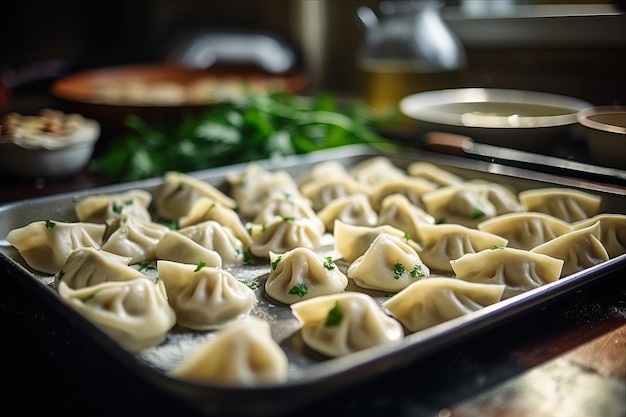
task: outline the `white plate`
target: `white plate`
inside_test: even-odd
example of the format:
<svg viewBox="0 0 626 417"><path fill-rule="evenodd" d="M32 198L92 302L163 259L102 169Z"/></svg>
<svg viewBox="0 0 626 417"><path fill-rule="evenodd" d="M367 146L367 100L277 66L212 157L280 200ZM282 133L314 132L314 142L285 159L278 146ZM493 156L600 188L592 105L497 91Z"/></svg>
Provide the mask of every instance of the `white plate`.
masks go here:
<svg viewBox="0 0 626 417"><path fill-rule="evenodd" d="M576 113L592 104L579 99L548 93L507 89L479 88L460 88L429 91L410 95L400 100L399 107L403 114L417 121L418 128L423 131L440 131L458 133L472 137L475 141L513 148L534 150L547 145L546 138L556 139L571 135L570 128L577 126Z"/></svg>

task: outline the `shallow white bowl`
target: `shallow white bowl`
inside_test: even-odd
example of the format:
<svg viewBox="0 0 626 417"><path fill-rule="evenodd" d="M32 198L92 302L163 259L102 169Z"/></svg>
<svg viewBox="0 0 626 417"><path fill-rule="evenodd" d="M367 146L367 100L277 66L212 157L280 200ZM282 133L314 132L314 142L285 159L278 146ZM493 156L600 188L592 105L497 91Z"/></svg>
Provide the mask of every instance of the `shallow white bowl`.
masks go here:
<svg viewBox="0 0 626 417"><path fill-rule="evenodd" d="M56 179L72 176L84 168L92 157L96 143L100 136L100 126L98 122L87 118L83 127L70 137L60 139L56 138L52 139L47 135L43 133L25 140L4 137L0 143L0 170L20 177Z"/></svg>
<svg viewBox="0 0 626 417"><path fill-rule="evenodd" d="M422 132L439 131L457 133L468 136L476 141L506 147L529 150L540 150L556 139L570 136L577 124L576 115L580 110L591 106L589 102L570 97L547 93L521 90L486 88L460 88L429 91L410 95L400 100L399 107L401 112L417 122L417 126Z"/></svg>
<svg viewBox="0 0 626 417"><path fill-rule="evenodd" d="M616 106L599 106L591 107L581 110L577 115L577 119L582 127L586 142L592 159L598 164L626 170L626 106Z"/></svg>

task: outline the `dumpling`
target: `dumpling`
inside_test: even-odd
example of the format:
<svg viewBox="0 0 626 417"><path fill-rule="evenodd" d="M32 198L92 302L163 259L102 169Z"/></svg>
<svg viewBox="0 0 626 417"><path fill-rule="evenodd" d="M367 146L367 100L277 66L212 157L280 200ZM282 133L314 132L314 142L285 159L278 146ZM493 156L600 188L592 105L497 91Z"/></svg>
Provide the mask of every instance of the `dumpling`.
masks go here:
<svg viewBox="0 0 626 417"><path fill-rule="evenodd" d="M484 195L495 206L497 215L520 212L525 211L524 207L518 199L517 194L510 188L504 185L489 181L478 179L472 179L464 183L465 186L473 188Z"/></svg>
<svg viewBox="0 0 626 417"><path fill-rule="evenodd" d="M33 221L25 226L11 230L7 235L6 240L15 247L28 265L35 270L50 274L55 274L62 268L72 250L82 247L91 247L100 248L106 228L106 224L98 224L86 222L65 222L49 220Z"/></svg>
<svg viewBox="0 0 626 417"><path fill-rule="evenodd" d="M311 181L301 185L299 189L303 196L312 202L312 208L317 212L336 199L364 192L362 188L352 176L341 176L339 177L334 177L321 179L315 182Z"/></svg>
<svg viewBox="0 0 626 417"><path fill-rule="evenodd" d="M257 214L252 222L258 224L268 224L277 219L281 219L286 217L301 218L318 219L317 215L312 207L311 201L299 194L294 195L291 194L287 195L274 195L267 198L262 204Z"/></svg>
<svg viewBox="0 0 626 417"><path fill-rule="evenodd" d="M202 197L195 201L189 213L178 220L179 227L183 228L206 221L213 220L232 230L235 235L243 244L246 249L250 246L252 239L247 229L239 216L235 210L215 202L208 198Z"/></svg>
<svg viewBox="0 0 626 417"><path fill-rule="evenodd" d="M152 218L148 209L152 201L152 193L141 189L133 189L122 193L97 195L88 196L80 199L74 206L75 212L79 221L83 222L100 223L104 223L108 220L122 214L136 217L149 222Z"/></svg>
<svg viewBox="0 0 626 417"><path fill-rule="evenodd" d="M59 282L63 281L71 288L76 289L98 284L103 282L114 281L126 281L144 276L141 272L129 266L131 258L121 256L102 250L91 247L75 248L69 255L65 263L61 269L55 276L55 287L58 288Z"/></svg>
<svg viewBox="0 0 626 417"><path fill-rule="evenodd" d="M209 220L180 229L178 232L206 248L217 252L221 258L223 265L238 265L246 262L246 251L242 242L237 238L232 230L213 220Z"/></svg>
<svg viewBox="0 0 626 417"><path fill-rule="evenodd" d="M354 178L362 189L369 189L378 184L391 180L405 177L406 173L398 167L386 156L374 156L361 161L353 165L348 171L351 177Z"/></svg>
<svg viewBox="0 0 626 417"><path fill-rule="evenodd" d="M438 223L458 224L469 227L474 227L480 222L493 217L497 214L495 206L482 194L472 188L461 185L454 185L440 188L422 195L422 201L426 211L434 217Z"/></svg>
<svg viewBox="0 0 626 417"><path fill-rule="evenodd" d="M131 264L154 259L156 256L155 249L157 245L161 240L171 229L165 225L125 214L108 219L106 231L101 249L122 256L131 257Z"/></svg>
<svg viewBox="0 0 626 417"><path fill-rule="evenodd" d="M325 230L332 233L334 226L335 220L340 220L345 223L366 226L375 226L378 222L378 214L372 207L368 198L363 192L342 197L339 197L329 203L317 213L318 217L325 225Z"/></svg>
<svg viewBox="0 0 626 417"><path fill-rule="evenodd" d="M365 253L358 258L348 267L347 275L359 287L384 291L397 292L412 284L418 280L429 277L430 270L422 261L414 248L403 239L396 236L383 233L377 236Z"/></svg>
<svg viewBox="0 0 626 417"><path fill-rule="evenodd" d="M209 339L171 371L170 376L199 383L220 384L232 386L258 386L282 383L287 380L288 360L286 354L272 337L269 323L256 317L250 316L244 320L236 322L219 330Z"/></svg>
<svg viewBox="0 0 626 417"><path fill-rule="evenodd" d="M157 244L155 248L155 256L157 260L167 260L177 262L197 265L202 263L207 266L220 267L223 265L221 257L217 251L206 248L178 231L170 230Z"/></svg>
<svg viewBox="0 0 626 417"><path fill-rule="evenodd" d="M411 332L417 332L433 326L478 310L501 300L506 285L498 284L488 284L469 282L454 278L438 277L418 281L385 301L381 307L387 311Z"/></svg>
<svg viewBox="0 0 626 417"><path fill-rule="evenodd" d="M513 248L529 250L537 246L569 232L572 230L571 224L553 216L544 213L534 212L522 212L518 213L510 213L499 215L478 224L477 229L482 231L500 236L508 240L507 246Z"/></svg>
<svg viewBox="0 0 626 417"><path fill-rule="evenodd" d="M378 221L380 225L386 224L401 230L407 234L413 239L417 239L418 235L419 224L423 223L434 224L435 218L419 207L413 204L405 195L396 193L389 195L383 199L379 213L379 217Z"/></svg>
<svg viewBox="0 0 626 417"><path fill-rule="evenodd" d="M336 219L334 227L334 248L342 257L346 262L351 263L365 253L377 236L383 233L401 238L415 250L417 251L422 248L414 241L410 237L407 233L390 225L370 226L362 226L349 224Z"/></svg>
<svg viewBox="0 0 626 417"><path fill-rule="evenodd" d="M599 264L609 259L609 256L605 248L600 239L601 235L601 227L600 222L596 222L594 225L572 231L568 233L536 247L532 249L532 252L543 254L556 258L564 260L564 264L561 273L561 278Z"/></svg>
<svg viewBox="0 0 626 417"><path fill-rule="evenodd" d="M421 248L418 252L424 263L432 270L449 273L453 272L450 263L451 260L457 259L466 254L477 252L494 247L502 247L507 245L507 241L505 238L486 232L456 224L421 224L419 230L420 237L417 241Z"/></svg>
<svg viewBox="0 0 626 417"><path fill-rule="evenodd" d="M323 181L328 179L349 177L348 171L340 162L333 160L326 161L315 164L309 171L304 173L297 181L298 187L300 188L305 184Z"/></svg>
<svg viewBox="0 0 626 417"><path fill-rule="evenodd" d="M438 188L453 185L459 185L464 182L463 178L449 171L429 162L417 161L407 165L407 173L411 176L424 179L436 185Z"/></svg>
<svg viewBox="0 0 626 417"><path fill-rule="evenodd" d="M614 258L626 253L626 215L622 214L615 214L603 213L590 218L576 222L572 225L572 230L579 230L593 225L598 221L600 224L600 240L604 246L610 258Z"/></svg>
<svg viewBox="0 0 626 417"><path fill-rule="evenodd" d="M318 296L338 293L344 291L348 284L348 280L344 273L336 266L331 257L324 257L309 248L299 247L281 254L270 252L269 256L271 267L268 277L265 283L265 291L270 297L283 303L288 304Z"/></svg>
<svg viewBox="0 0 626 417"><path fill-rule="evenodd" d="M503 298L508 298L512 296L558 280L560 276L564 261L547 255L531 252L527 250L503 247L486 249L476 253L469 253L456 260L451 260L451 265L456 277L465 281L490 284L502 284L506 286Z"/></svg>
<svg viewBox="0 0 626 417"><path fill-rule="evenodd" d="M321 245L324 228L323 224L318 220L303 218L298 219L287 218L276 220L268 225L257 225L257 227L252 227L252 243L248 252L257 257L264 258L268 257L270 252L281 253L286 252L297 247L305 247L314 250L318 249Z"/></svg>
<svg viewBox="0 0 626 417"><path fill-rule="evenodd" d="M159 277L165 284L170 304L176 313L176 320L179 325L194 330L206 330L219 327L229 322L245 317L252 309L256 303L256 296L253 290L238 280L229 272L217 267L187 264L169 261L159 260L156 265Z"/></svg>
<svg viewBox="0 0 626 417"><path fill-rule="evenodd" d="M386 315L372 297L366 294L357 292L344 292L344 293L321 296L291 304L292 311L302 325L301 332L304 343L312 349L329 357L339 357L379 345L387 344L402 340L404 336L404 331L401 324L393 318Z"/></svg>
<svg viewBox="0 0 626 417"><path fill-rule="evenodd" d="M437 186L422 178L407 176L395 178L376 184L368 193L372 207L379 212L383 201L387 196L394 194L402 194L414 205L420 208L424 208L422 203L421 196L426 193L435 190Z"/></svg>
<svg viewBox="0 0 626 417"><path fill-rule="evenodd" d="M232 209L236 207L237 202L214 186L185 173L170 171L164 175L163 183L155 194L156 194L154 202L156 213L159 218L167 220L176 220L188 214L196 200L201 197L205 197Z"/></svg>
<svg viewBox="0 0 626 417"><path fill-rule="evenodd" d="M110 281L77 289L72 289L63 281L59 282L58 292L61 299L98 326L116 340L127 349L133 352L138 352L154 346L164 340L168 332L175 324L176 320L175 313L168 303L165 288L160 280L154 281L146 276L126 281Z"/></svg>
<svg viewBox="0 0 626 417"><path fill-rule="evenodd" d="M532 189L521 191L518 195L519 201L522 203L526 211L534 211L549 214L570 223L592 217L598 214L602 200L600 196L576 189L553 187L547 188Z"/></svg>

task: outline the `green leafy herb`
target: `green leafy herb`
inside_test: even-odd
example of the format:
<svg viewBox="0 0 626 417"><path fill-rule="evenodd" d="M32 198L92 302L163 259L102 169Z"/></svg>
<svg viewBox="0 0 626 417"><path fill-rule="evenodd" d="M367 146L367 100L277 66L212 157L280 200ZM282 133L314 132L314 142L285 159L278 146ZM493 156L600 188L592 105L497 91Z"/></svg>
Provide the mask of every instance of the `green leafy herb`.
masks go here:
<svg viewBox="0 0 626 417"><path fill-rule="evenodd" d="M323 265L327 270L332 270L336 267L335 266L331 256L325 258L325 261Z"/></svg>
<svg viewBox="0 0 626 417"><path fill-rule="evenodd" d="M61 270L56 274L57 281L58 280L62 280L65 274L65 271Z"/></svg>
<svg viewBox="0 0 626 417"><path fill-rule="evenodd" d="M399 263L395 263L393 267L394 275L394 279L398 280L399 279L401 278L403 273L405 272L405 268L403 264Z"/></svg>
<svg viewBox="0 0 626 417"><path fill-rule="evenodd" d="M278 264L281 260L282 259L282 255L279 255L271 264L272 270L276 270Z"/></svg>
<svg viewBox="0 0 626 417"><path fill-rule="evenodd" d="M54 221L48 219L46 220L45 221L45 227L48 228L52 229L53 228L57 225L56 224Z"/></svg>
<svg viewBox="0 0 626 417"><path fill-rule="evenodd" d="M297 219L293 216L286 216L282 218L284 219L282 220L287 221L293 221Z"/></svg>
<svg viewBox="0 0 626 417"><path fill-rule="evenodd" d="M305 296L308 292L308 287L304 284L298 284L294 286L288 291L288 294L297 295L301 297Z"/></svg>
<svg viewBox="0 0 626 417"><path fill-rule="evenodd" d="M329 311L324 324L325 327L335 327L339 325L342 321L343 315L341 310L339 301L336 301L334 307Z"/></svg>
<svg viewBox="0 0 626 417"><path fill-rule="evenodd" d="M247 94L239 99L217 103L197 112L187 114L177 121L150 123L136 115L129 115L125 121L129 131L121 136L111 138L103 152L89 163L89 171L106 176L113 183L160 176L169 171L186 172L284 155L302 154L321 149L357 143L379 143L385 140L373 130L378 123L394 120L398 115L395 110L386 115L373 114L363 102L341 103L329 94L319 94L313 97L305 98L282 92L267 94Z"/></svg>
<svg viewBox="0 0 626 417"><path fill-rule="evenodd" d="M473 213L471 218L475 220L480 219L486 216L485 212L477 208L476 208Z"/></svg>
<svg viewBox="0 0 626 417"><path fill-rule="evenodd" d="M422 278L426 276L426 274L424 270L423 265L419 264L417 264L413 266L415 267L410 271L410 276L413 278Z"/></svg>
<svg viewBox="0 0 626 417"><path fill-rule="evenodd" d="M501 246L495 245L491 247L491 250L495 250L502 249L504 248Z"/></svg>
<svg viewBox="0 0 626 417"><path fill-rule="evenodd" d="M194 272L198 272L199 271L206 266L206 263L203 261L201 261L197 266L194 271Z"/></svg>
<svg viewBox="0 0 626 417"><path fill-rule="evenodd" d="M256 280L238 280L241 282L249 288L254 291L260 288L259 282Z"/></svg>

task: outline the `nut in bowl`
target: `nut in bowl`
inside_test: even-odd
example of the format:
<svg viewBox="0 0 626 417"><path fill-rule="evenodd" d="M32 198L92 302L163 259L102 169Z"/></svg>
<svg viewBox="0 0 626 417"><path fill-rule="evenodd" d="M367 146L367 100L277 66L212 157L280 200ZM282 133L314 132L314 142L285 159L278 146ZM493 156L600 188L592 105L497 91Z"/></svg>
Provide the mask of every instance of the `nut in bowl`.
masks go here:
<svg viewBox="0 0 626 417"><path fill-rule="evenodd" d="M598 164L610 167L622 169L626 169L626 106L616 105L590 107L582 110L577 115L577 121L583 128L585 139L591 156L594 162Z"/></svg>
<svg viewBox="0 0 626 417"><path fill-rule="evenodd" d="M84 117L78 114L66 114L58 110L44 109L36 115L24 115L16 113L6 114L3 118L1 127L0 152L0 171L20 177L58 179L72 176L85 167L91 158L100 135L100 126L98 122Z"/></svg>

